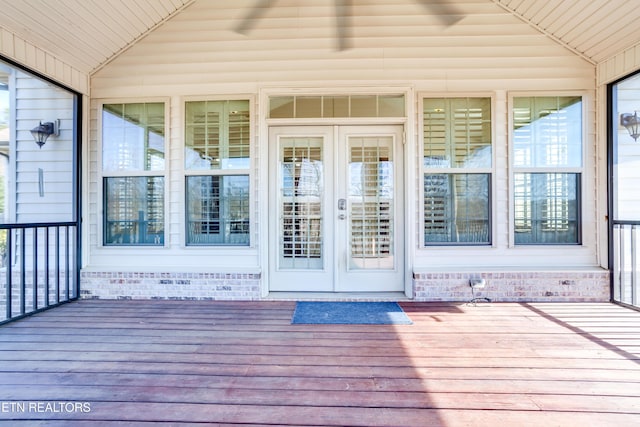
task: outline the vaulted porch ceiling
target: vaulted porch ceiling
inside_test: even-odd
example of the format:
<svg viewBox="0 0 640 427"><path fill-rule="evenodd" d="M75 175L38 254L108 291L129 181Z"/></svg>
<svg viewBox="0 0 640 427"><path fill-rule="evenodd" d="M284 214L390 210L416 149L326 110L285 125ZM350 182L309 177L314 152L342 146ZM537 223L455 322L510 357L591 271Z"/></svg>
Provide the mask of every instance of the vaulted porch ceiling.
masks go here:
<svg viewBox="0 0 640 427"><path fill-rule="evenodd" d="M0 28L38 47L79 71L90 75L192 3L203 0L0 0ZM506 14L512 14L593 64L597 64L627 49L640 43L640 32L636 24L640 19L640 8L631 6L629 0L488 0L403 0L407 2L424 4L425 21L442 19L442 15L457 11L462 17L461 21L473 14L475 19L486 9L477 7L492 3ZM292 12L307 5L303 0L238 0L224 5L228 32L236 32L242 20L251 17L256 8L287 8ZM354 15L368 6L395 8L398 0L322 0L313 6L325 4L329 8L336 2L346 4ZM251 26L276 25L258 22L265 14L257 13ZM332 37L339 37L339 27Z"/></svg>

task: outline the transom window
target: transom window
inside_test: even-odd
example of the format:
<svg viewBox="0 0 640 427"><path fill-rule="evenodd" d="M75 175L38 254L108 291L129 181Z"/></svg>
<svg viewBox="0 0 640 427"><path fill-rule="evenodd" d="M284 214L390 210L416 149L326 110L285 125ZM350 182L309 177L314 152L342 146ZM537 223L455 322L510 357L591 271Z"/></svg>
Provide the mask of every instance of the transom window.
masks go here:
<svg viewBox="0 0 640 427"><path fill-rule="evenodd" d="M305 95L270 97L269 118L353 118L376 117L405 117L405 107L404 94L390 94L388 95L325 95L321 96Z"/></svg>

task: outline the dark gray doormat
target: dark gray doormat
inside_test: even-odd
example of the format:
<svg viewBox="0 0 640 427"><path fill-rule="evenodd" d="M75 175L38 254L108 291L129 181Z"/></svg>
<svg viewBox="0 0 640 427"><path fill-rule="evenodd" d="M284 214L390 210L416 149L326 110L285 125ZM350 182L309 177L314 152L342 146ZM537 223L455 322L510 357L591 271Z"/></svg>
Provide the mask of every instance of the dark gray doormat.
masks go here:
<svg viewBox="0 0 640 427"><path fill-rule="evenodd" d="M316 302L307 301L303 302L297 302L291 323L294 324L349 324L386 325L413 324L411 320L396 302Z"/></svg>

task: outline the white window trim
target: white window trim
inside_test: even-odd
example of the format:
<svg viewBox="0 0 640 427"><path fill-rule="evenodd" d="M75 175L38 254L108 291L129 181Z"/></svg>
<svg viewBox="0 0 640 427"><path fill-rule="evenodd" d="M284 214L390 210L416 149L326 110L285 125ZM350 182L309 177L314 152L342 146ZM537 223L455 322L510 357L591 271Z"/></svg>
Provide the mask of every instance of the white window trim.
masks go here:
<svg viewBox="0 0 640 427"><path fill-rule="evenodd" d="M247 250L255 250L260 237L258 224L256 203L260 189L256 180L256 169L258 162L256 158L258 151L256 147L256 117L257 111L255 94L232 94L228 95L211 95L185 96L179 98L180 110L180 124L173 131L179 131L179 144L176 144L178 153L173 159L176 163L175 171L179 174L179 179L174 180L181 188L179 213L181 226L179 232L181 250L190 251L204 251L213 252L218 251L225 252L234 251L246 253ZM248 175L249 179L249 245L188 245L186 229L187 213L185 189L187 176L211 176L213 175ZM185 165L186 102L199 102L200 101L248 101L250 122L249 169L192 170L188 170Z"/></svg>
<svg viewBox="0 0 640 427"><path fill-rule="evenodd" d="M142 247L146 250L162 250L170 247L170 194L170 177L171 163L170 142L170 105L171 101L168 96L143 98L108 98L97 100L96 111L97 115L96 179L96 190L98 208L97 217L97 246L102 249L122 252L133 249L138 250ZM164 148L164 170L138 171L134 174L128 171L117 171L106 173L103 169L103 133L102 112L105 104L126 104L153 103L164 102L165 129ZM164 176L164 245L106 245L104 241L106 208L104 204L104 178L111 177L128 177L131 176Z"/></svg>
<svg viewBox="0 0 640 427"><path fill-rule="evenodd" d="M497 236L497 217L496 202L498 198L496 165L497 161L496 104L496 92L465 92L461 93L443 92L420 92L417 99L418 127L417 149L418 173L416 189L419 215L417 219L417 226L416 233L420 250L435 251L487 250L498 247ZM425 216L424 203L424 187L423 178L426 171L423 160L424 146L424 99L441 98L447 99L460 98L489 98L491 103L492 164L490 168L467 169L461 168L433 168L428 171L436 174L471 173L490 174L490 201L489 205L491 226L490 245L441 244L426 245L424 241L424 220Z"/></svg>
<svg viewBox="0 0 640 427"><path fill-rule="evenodd" d="M590 140L588 130L588 105L592 101L587 91L515 91L508 93L507 100L508 127L507 131L508 145L508 212L509 248L520 250L536 250L552 252L556 249L564 251L570 248L582 248L586 246L584 230L585 226L586 200L586 187L588 167L588 154L590 150ZM582 97L582 152L581 167L564 167L560 168L542 167L514 167L514 140L513 129L514 125L513 112L514 98L523 97L563 97L566 96ZM581 241L577 244L530 244L524 245L515 243L515 181L514 174L519 173L580 173L580 186L579 215L580 221L578 233Z"/></svg>

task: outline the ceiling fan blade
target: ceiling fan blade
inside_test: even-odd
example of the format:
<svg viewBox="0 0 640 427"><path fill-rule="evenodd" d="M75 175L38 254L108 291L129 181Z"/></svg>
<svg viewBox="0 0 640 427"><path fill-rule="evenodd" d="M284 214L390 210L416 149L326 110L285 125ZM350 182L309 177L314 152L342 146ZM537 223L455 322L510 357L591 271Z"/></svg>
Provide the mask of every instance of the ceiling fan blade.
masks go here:
<svg viewBox="0 0 640 427"><path fill-rule="evenodd" d="M446 3L435 2L432 0L419 0L420 3L431 13L446 26L450 26L455 24L461 20L463 16L459 10L454 6L450 4Z"/></svg>
<svg viewBox="0 0 640 427"><path fill-rule="evenodd" d="M239 33L244 34L248 33L253 27L257 21L259 19L265 14L268 9L272 7L276 0L258 0L256 4L238 25L235 30L235 31Z"/></svg>
<svg viewBox="0 0 640 427"><path fill-rule="evenodd" d="M336 30L337 34L338 50L342 51L351 47L351 18L352 14L351 7L351 0L336 0L335 4L336 12Z"/></svg>

